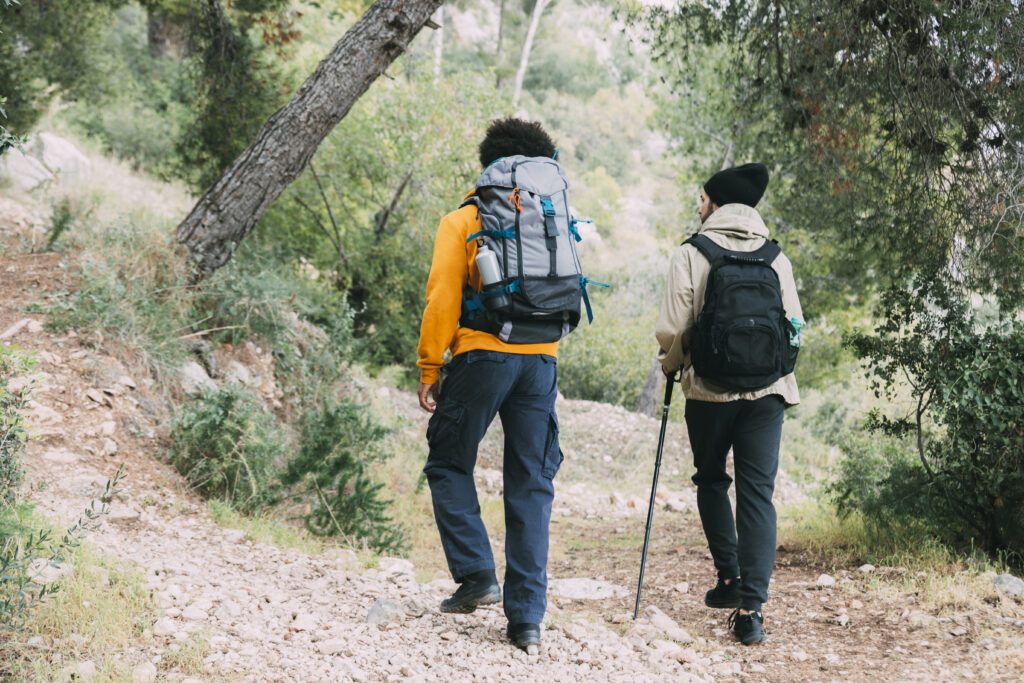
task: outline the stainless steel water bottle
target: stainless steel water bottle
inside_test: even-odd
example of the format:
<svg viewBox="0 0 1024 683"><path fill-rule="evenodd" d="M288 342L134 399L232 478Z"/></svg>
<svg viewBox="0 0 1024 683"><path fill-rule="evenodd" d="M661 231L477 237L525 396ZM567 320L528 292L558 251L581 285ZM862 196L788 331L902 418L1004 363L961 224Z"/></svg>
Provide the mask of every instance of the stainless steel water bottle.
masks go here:
<svg viewBox="0 0 1024 683"><path fill-rule="evenodd" d="M475 261L481 277L481 294L486 294L499 288L503 279L497 256L494 251L481 241L478 241L478 250ZM498 295L492 295L484 297L486 307L491 310L498 310L508 307L511 303L510 297L506 292Z"/></svg>

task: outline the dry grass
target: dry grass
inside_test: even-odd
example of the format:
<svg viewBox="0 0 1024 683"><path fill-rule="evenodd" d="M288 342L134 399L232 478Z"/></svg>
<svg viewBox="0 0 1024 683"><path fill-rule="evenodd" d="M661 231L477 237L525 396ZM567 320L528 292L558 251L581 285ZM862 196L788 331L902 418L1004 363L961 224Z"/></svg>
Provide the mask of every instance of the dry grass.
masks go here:
<svg viewBox="0 0 1024 683"><path fill-rule="evenodd" d="M93 662L101 678L112 680L129 680L133 663L125 657L129 651L143 644L142 633L157 616L140 573L129 563L99 555L87 542L73 552L71 560L73 571L70 576L62 580L58 591L46 599L30 613L23 632L11 640L12 675L16 678L32 677L36 680L55 680L64 668L82 662Z"/></svg>
<svg viewBox="0 0 1024 683"><path fill-rule="evenodd" d="M838 570L856 568L865 563L876 565L876 571L867 574L857 584L857 590L867 591L873 599L909 601L918 610L941 617L961 617L968 613L977 621L989 620L996 624L1003 618L1024 619L1024 603L999 593L993 588L993 580L997 574L1008 571L1006 567L989 560L959 555L927 535L909 532L903 537L873 535L856 514L840 520L827 506L819 502L808 502L780 510L779 544L807 553L811 562Z"/></svg>

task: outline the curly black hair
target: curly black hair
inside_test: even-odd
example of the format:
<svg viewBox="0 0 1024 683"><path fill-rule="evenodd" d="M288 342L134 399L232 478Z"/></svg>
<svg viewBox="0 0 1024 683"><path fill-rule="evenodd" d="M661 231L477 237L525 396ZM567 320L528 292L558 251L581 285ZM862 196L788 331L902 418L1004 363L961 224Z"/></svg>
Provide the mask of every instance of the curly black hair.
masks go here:
<svg viewBox="0 0 1024 683"><path fill-rule="evenodd" d="M485 168L496 160L502 157L515 155L553 157L556 151L555 143L538 122L531 122L511 117L503 120L494 120L488 128L484 139L479 146L479 157L481 166Z"/></svg>

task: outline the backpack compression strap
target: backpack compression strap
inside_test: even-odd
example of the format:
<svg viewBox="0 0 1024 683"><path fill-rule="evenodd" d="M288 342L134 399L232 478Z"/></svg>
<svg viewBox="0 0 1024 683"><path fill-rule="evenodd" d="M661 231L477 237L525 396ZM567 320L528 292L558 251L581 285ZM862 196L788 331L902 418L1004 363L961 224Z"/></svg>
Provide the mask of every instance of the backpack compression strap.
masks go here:
<svg viewBox="0 0 1024 683"><path fill-rule="evenodd" d="M546 246L549 253L549 277L555 277L557 273L557 259L556 257L558 229L555 221L556 211L552 200L550 196L541 196L540 201L543 211L545 228Z"/></svg>

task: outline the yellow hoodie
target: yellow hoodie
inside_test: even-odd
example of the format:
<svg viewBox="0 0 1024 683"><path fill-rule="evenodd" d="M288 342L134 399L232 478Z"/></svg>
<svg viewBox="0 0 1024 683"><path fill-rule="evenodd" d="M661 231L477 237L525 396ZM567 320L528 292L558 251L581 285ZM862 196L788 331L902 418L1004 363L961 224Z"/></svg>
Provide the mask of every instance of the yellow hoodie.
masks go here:
<svg viewBox="0 0 1024 683"><path fill-rule="evenodd" d="M473 350L487 350L523 354L544 354L557 357L558 342L535 344L509 344L488 333L459 326L464 289L468 286L479 292L480 276L475 263L477 248L475 241L467 243L467 238L482 228L477 206L467 205L447 215L441 220L435 240L432 263L427 283L426 304L421 324L417 364L421 369L420 381L425 384L437 383L444 352L450 348L453 356Z"/></svg>

